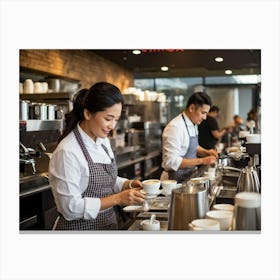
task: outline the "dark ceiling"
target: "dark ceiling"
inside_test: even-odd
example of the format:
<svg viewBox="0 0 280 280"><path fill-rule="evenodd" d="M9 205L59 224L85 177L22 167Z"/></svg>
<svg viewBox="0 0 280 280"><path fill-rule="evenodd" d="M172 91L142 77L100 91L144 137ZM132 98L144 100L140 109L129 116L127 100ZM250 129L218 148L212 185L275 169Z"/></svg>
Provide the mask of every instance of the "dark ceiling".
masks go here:
<svg viewBox="0 0 280 280"><path fill-rule="evenodd" d="M131 50L110 50L92 50L93 52L133 72L135 77L135 78L154 77L170 77L203 76L216 76L225 75L224 71L228 69L232 70L232 75L238 75L261 74L261 50L235 49L199 49L201 50L175 49L154 49L140 50L143 52L138 55L133 54ZM161 66L169 66L169 71L165 72L160 70ZM215 57L221 57L225 60L219 63L215 61Z"/></svg>

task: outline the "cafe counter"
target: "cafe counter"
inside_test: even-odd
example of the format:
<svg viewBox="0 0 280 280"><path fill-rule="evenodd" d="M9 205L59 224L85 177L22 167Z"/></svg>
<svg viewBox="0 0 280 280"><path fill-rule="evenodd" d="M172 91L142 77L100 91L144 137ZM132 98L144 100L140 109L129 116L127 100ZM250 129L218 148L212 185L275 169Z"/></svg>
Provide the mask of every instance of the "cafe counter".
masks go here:
<svg viewBox="0 0 280 280"><path fill-rule="evenodd" d="M150 199L150 206L148 211L144 211L144 208L141 206L128 206L123 209L131 214L134 218L133 222L128 229L128 231L143 231L141 224L144 220L150 219L153 214L157 217L155 218L160 221L160 231L168 231L168 223L171 199L171 196L164 196L161 192L157 197ZM236 184L239 174L238 172L232 171L226 173L226 177L231 178L232 185L230 186L223 186L224 182L227 185L228 183L224 178L225 173L218 171L216 173L215 179L210 180L210 189L208 197L209 201L209 210L212 210L214 205L217 203L223 203L234 204L234 196L236 193ZM208 174L208 170L210 166L200 166L194 170L188 180L199 178L207 178ZM231 197L224 197L220 194L228 188L234 192Z"/></svg>

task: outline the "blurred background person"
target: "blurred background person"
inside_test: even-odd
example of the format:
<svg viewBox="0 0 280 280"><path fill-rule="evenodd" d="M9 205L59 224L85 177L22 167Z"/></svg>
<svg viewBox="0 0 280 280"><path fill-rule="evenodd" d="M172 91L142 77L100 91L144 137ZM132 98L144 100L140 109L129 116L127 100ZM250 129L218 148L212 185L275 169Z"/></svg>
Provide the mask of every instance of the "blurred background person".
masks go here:
<svg viewBox="0 0 280 280"><path fill-rule="evenodd" d="M207 149L215 149L218 142L226 132L226 129L224 128L220 131L219 126L217 120L220 111L219 107L214 105L210 109L207 115L207 117L198 127L199 134L198 135L199 145L204 148Z"/></svg>
<svg viewBox="0 0 280 280"><path fill-rule="evenodd" d="M256 108L251 109L247 114L246 125L247 130L251 131L250 132L250 133L254 133L257 129L258 131L258 113Z"/></svg>
<svg viewBox="0 0 280 280"><path fill-rule="evenodd" d="M244 120L238 115L234 115L233 118L233 123L226 127L227 133L225 133L221 140L221 142L225 144L225 147L229 147L233 146L238 142L239 132L242 131L246 130L246 128L244 124Z"/></svg>
<svg viewBox="0 0 280 280"><path fill-rule="evenodd" d="M232 128L231 137L231 143L233 146L238 142L239 132L242 131L246 130L246 125L245 127L244 120L238 115L234 115L233 120L234 120Z"/></svg>

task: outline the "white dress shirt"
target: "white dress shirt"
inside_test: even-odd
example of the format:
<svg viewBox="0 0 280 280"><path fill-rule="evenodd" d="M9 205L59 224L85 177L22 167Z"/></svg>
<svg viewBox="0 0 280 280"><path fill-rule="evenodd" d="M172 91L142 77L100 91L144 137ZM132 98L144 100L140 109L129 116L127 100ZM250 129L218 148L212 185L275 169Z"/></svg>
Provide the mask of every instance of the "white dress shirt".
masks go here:
<svg viewBox="0 0 280 280"><path fill-rule="evenodd" d="M49 180L57 207L57 210L68 220L83 218L88 219L96 218L100 210L101 204L100 198L86 197L82 198L81 194L85 191L88 186L89 178L89 172L88 163L79 145L73 132L70 132L59 144L55 150L50 161L49 168ZM78 129L81 135L83 141L94 163L99 163L110 164L111 160L101 145L104 144L108 150L111 158L114 158L109 139L107 138L97 138L95 141L86 134L78 124ZM114 189L115 193L120 192L123 184L126 178L117 177L117 180Z"/></svg>
<svg viewBox="0 0 280 280"><path fill-rule="evenodd" d="M161 180L168 179L168 173L164 171L177 171L182 162L184 154L185 155L189 147L189 135L194 136L198 135L198 127L192 123L185 113L183 113L185 119L188 127L188 132L186 126L181 113L170 121L167 125L163 131L162 136L162 167L164 170L161 176Z"/></svg>

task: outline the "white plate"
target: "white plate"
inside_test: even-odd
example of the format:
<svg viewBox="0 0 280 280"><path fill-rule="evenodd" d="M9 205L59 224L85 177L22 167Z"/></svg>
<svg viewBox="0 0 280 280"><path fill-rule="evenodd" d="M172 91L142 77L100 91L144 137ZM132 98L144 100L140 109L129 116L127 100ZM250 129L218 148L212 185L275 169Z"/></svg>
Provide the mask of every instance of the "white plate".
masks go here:
<svg viewBox="0 0 280 280"><path fill-rule="evenodd" d="M143 211L143 206L141 205L129 205L131 206L127 206L123 208L123 211L130 212L137 211L135 212Z"/></svg>
<svg viewBox="0 0 280 280"><path fill-rule="evenodd" d="M143 190L140 190L141 193L147 196L145 197L147 198L151 198L156 197L163 192L161 190L158 190L155 194L151 194L147 193Z"/></svg>

